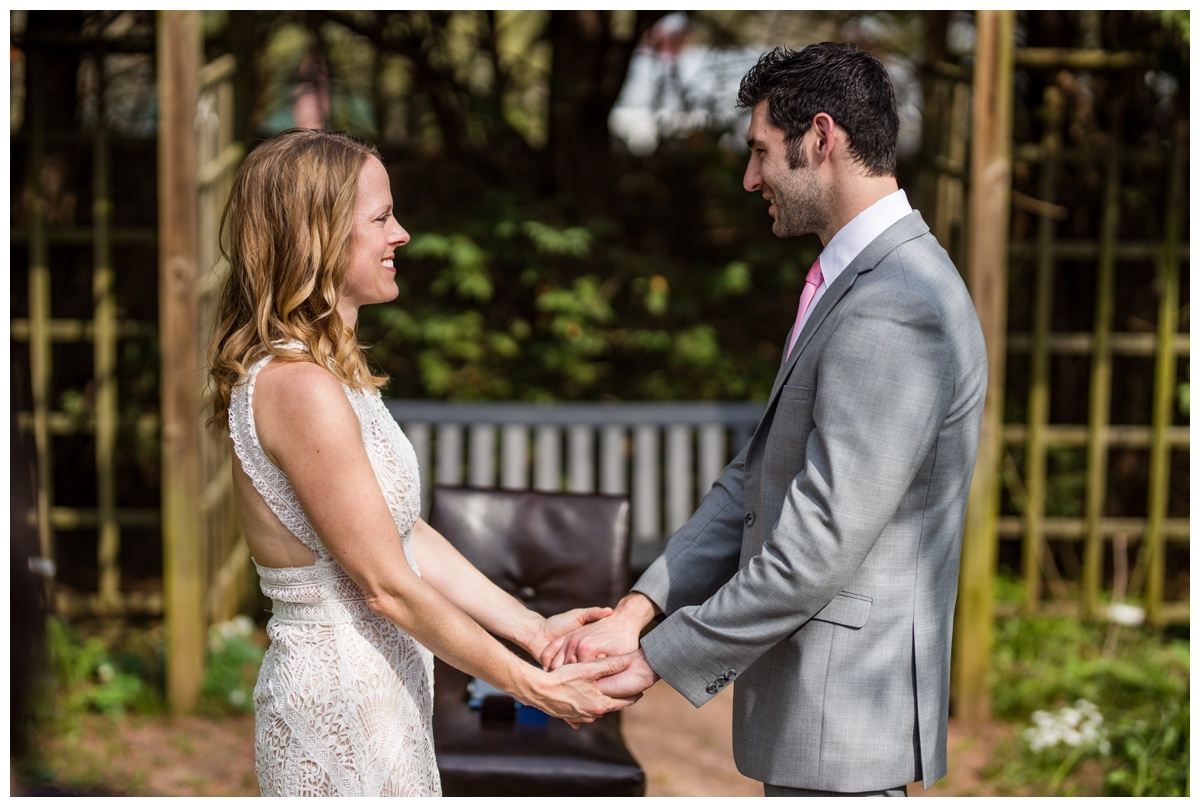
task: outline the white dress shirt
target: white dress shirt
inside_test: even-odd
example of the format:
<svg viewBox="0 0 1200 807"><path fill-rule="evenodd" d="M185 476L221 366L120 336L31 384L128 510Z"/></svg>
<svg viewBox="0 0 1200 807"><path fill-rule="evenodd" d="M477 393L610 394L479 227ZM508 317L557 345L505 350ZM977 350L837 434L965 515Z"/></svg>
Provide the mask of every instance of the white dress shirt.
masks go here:
<svg viewBox="0 0 1200 807"><path fill-rule="evenodd" d="M821 252L819 258L821 266L823 281L817 289L801 323L802 328L826 290L865 247L892 225L913 211L904 190L898 190L879 200L860 213L837 232Z"/></svg>

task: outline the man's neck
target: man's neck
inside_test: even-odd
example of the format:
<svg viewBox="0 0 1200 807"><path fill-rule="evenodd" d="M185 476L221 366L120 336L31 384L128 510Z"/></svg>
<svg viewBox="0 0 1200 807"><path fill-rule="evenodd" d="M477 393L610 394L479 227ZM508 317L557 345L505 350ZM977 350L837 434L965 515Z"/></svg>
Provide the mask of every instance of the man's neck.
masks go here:
<svg viewBox="0 0 1200 807"><path fill-rule="evenodd" d="M875 203L898 190L898 183L894 176L875 177L858 175L838 185L838 191L831 207L834 212L829 219L827 232L818 233L823 247L848 223Z"/></svg>

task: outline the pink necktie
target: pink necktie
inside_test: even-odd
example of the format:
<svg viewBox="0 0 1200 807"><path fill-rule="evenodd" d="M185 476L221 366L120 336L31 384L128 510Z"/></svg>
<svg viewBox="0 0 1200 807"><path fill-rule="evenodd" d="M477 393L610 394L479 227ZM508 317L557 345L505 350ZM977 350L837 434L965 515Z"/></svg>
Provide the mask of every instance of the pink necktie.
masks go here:
<svg viewBox="0 0 1200 807"><path fill-rule="evenodd" d="M801 295L798 311L788 348L789 357L799 335L803 318L818 288L823 281L819 257L807 273L805 285Z"/></svg>

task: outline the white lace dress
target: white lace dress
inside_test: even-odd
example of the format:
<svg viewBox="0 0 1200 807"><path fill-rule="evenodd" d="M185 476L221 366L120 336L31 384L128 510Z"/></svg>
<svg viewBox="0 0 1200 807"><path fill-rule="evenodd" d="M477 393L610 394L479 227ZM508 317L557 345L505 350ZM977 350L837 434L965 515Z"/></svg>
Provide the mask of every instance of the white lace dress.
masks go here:
<svg viewBox="0 0 1200 807"><path fill-rule="evenodd" d="M335 562L307 520L286 477L267 459L257 438L252 405L255 380L270 356L255 363L246 380L234 389L228 416L236 456L257 490L283 524L315 554L313 566L286 568L257 567L262 592L274 602L267 630L270 641L254 691L256 773L263 796L394 796L441 795L432 731L433 655L405 632L369 609L359 588ZM409 565L418 570L409 543L420 506L418 468L412 447L376 393L366 394L344 388L360 423L364 444L400 536Z"/></svg>

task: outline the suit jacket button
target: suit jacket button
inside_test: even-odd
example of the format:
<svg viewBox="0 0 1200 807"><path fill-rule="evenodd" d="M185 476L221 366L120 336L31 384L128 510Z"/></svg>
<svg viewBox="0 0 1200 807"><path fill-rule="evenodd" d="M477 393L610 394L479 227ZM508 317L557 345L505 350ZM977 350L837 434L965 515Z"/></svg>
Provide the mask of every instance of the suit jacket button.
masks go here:
<svg viewBox="0 0 1200 807"><path fill-rule="evenodd" d="M733 680L737 674L735 670L731 669L726 671L725 676L728 680Z"/></svg>
<svg viewBox="0 0 1200 807"><path fill-rule="evenodd" d="M718 694L719 688L715 683L709 685L706 689L709 695L713 695Z"/></svg>
<svg viewBox="0 0 1200 807"><path fill-rule="evenodd" d="M745 516L745 524L747 527L751 526L755 523L756 517L754 512L747 512Z"/></svg>

